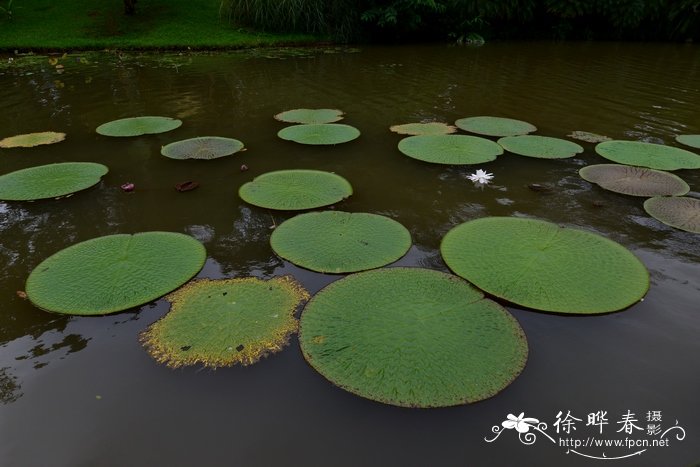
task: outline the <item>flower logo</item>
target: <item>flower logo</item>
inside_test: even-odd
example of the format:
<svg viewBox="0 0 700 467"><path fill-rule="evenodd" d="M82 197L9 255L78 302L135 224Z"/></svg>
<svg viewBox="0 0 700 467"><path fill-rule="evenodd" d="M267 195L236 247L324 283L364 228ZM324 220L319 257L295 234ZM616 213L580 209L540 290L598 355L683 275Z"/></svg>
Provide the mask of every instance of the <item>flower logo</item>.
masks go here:
<svg viewBox="0 0 700 467"><path fill-rule="evenodd" d="M507 429L515 429L520 433L527 433L531 427L536 427L540 420L533 418L524 418L524 411L517 416L517 417L512 414L507 414L507 420L502 422L502 426Z"/></svg>

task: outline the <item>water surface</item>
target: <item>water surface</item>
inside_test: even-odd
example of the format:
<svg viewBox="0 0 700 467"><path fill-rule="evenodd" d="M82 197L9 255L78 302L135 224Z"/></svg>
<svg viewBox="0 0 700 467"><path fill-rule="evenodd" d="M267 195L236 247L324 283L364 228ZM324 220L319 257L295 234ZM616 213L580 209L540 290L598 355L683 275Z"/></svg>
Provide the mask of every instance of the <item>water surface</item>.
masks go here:
<svg viewBox="0 0 700 467"><path fill-rule="evenodd" d="M430 165L404 157L395 149L400 137L387 130L393 124L427 120L447 121L474 115L497 115L532 121L542 135L562 137L574 130L673 145L677 133L700 133L700 49L697 45L495 43L479 48L429 46L288 52L276 50L217 54L91 54L64 58L65 71L59 75L45 58L19 59L0 68L1 136L48 130L67 132L66 142L28 150L2 150L0 173L51 162L96 161L111 168L101 185L64 200L0 204L0 462L3 466L302 465L379 466L588 465L592 462L542 440L526 447L510 432L491 445L483 440L510 413L536 417L551 424L560 410L584 419L589 411L608 410L612 437L622 414L632 410L644 427L647 411L662 411L664 427L677 422L687 430L686 439L630 459L614 461L615 465L687 465L700 459L699 433L700 275L700 237L668 227L646 216L640 199L605 192L577 177L580 166L604 162L586 142L584 154L569 160L541 160L505 155L482 167L495 175L494 183L480 190L464 178L476 168ZM522 375L501 394L475 405L435 410L400 409L364 400L333 387L304 362L295 339L285 351L248 368L170 370L154 362L138 343L138 334L168 310L162 300L135 310L104 317L76 318L45 313L16 296L32 268L53 253L76 242L107 234L160 230L188 233L205 243L209 258L199 277L274 276L293 273L313 294L338 277L305 271L275 257L269 246L270 227L291 216L248 206L236 196L239 185L268 170L308 167L337 172L353 183L355 194L336 208L389 215L410 229L415 245L399 265L448 270L439 255L439 240L456 224L486 215L535 217L600 233L629 247L649 268L653 284L645 300L624 312L594 317L554 316L510 307L529 337L530 359ZM332 148L306 147L278 139L275 133L284 126L271 115L296 107L332 107L346 111L345 122L362 130L359 140ZM159 156L160 146L176 140L205 135L229 136L243 140L249 151L213 161L175 161ZM103 122L135 115L165 115L184 119L183 127L166 134L128 139L108 139L93 132ZM678 171L695 192L700 191L700 171ZM173 185L188 179L200 182L199 190L178 194ZM552 186L551 193L535 192L527 187L533 183ZM137 190L127 195L118 186L132 181Z"/></svg>

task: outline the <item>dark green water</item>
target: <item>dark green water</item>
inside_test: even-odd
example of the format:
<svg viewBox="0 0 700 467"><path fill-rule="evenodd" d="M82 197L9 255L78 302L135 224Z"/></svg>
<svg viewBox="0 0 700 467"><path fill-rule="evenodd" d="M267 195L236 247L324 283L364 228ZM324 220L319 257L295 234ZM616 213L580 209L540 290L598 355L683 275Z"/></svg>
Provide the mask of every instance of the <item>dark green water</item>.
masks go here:
<svg viewBox="0 0 700 467"><path fill-rule="evenodd" d="M582 156L553 162L505 155L483 167L495 175L494 183L480 190L464 178L475 169L437 166L408 159L397 151L398 136L387 131L391 124L432 119L450 122L471 115L498 115L531 121L542 135L561 137L574 130L592 131L618 139L635 139L677 145L673 139L678 133L700 133L700 47L695 45L502 43L479 48L439 47L367 48L355 53L312 52L301 57L272 51L209 55L90 55L86 64L68 56L60 75L43 58L0 66L0 136L47 130L66 131L68 140L57 145L0 152L0 173L51 162L96 161L111 168L101 185L66 199L32 203L0 203L0 466L110 466L271 465L350 466L591 465L599 462L573 454L543 438L526 447L511 429L492 444L484 441L509 413L537 418L551 426L560 410L582 418L576 434L587 438L586 413L608 410L609 438L621 438L616 422L630 409L645 428L647 411L662 411L664 428L677 423L686 429L687 438L608 465L683 466L700 460L700 371L700 236L669 228L646 216L640 199L608 193L581 180L576 173L582 165L604 162L587 142ZM248 368L170 370L155 363L139 345L138 334L167 311L164 301L107 317L74 318L44 313L17 297L29 272L44 258L73 243L102 235L160 229L188 233L205 243L210 258L199 277L294 275L313 293L337 278L305 271L275 257L269 246L270 225L289 217L246 205L237 196L238 187L260 173L282 168L311 168L335 171L353 183L355 194L337 208L390 215L411 230L415 247L397 264L447 270L438 253L440 239L451 227L467 220L488 215L531 216L593 231L620 242L640 257L651 272L652 286L645 300L624 312L594 317L553 316L510 307L529 337L530 359L522 375L502 393L476 405L436 410L408 410L373 403L333 387L304 362L295 339L285 351ZM347 122L363 131L359 140L333 148L306 147L278 139L274 113L296 107L343 108ZM249 151L216 161L172 161L158 154L163 143L205 134L235 137L244 141ZM95 134L94 128L107 120L136 115L165 115L183 118L184 126L168 134L128 139L109 139ZM678 171L695 192L700 191L700 171ZM186 180L198 180L200 189L178 194L173 185ZM551 184L551 193L533 192L527 184ZM137 190L127 195L118 186L133 181ZM636 450L604 449L609 458Z"/></svg>

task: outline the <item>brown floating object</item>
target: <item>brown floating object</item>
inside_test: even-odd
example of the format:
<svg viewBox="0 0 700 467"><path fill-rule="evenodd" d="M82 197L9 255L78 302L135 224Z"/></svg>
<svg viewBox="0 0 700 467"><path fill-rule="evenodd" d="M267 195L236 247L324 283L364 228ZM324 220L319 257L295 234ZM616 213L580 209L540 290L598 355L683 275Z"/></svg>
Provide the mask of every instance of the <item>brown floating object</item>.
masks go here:
<svg viewBox="0 0 700 467"><path fill-rule="evenodd" d="M193 190L199 187L199 183L194 181L183 181L185 182L178 183L175 185L175 189L180 192L192 191Z"/></svg>

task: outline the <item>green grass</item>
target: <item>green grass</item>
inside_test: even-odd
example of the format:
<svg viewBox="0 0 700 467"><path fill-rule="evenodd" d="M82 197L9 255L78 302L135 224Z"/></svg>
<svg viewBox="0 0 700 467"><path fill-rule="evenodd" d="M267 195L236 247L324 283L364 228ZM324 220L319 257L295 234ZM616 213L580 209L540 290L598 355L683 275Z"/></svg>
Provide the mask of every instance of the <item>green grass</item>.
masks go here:
<svg viewBox="0 0 700 467"><path fill-rule="evenodd" d="M312 42L318 38L306 35L292 34L264 34L238 29L229 23L227 18L219 19L220 0L139 0L137 4L137 15L130 17L124 16L122 0L14 0L12 7L12 19L0 15L0 48L5 50L134 48L138 49L161 48L238 48L306 42ZM5 6L5 0L0 0L0 5Z"/></svg>

